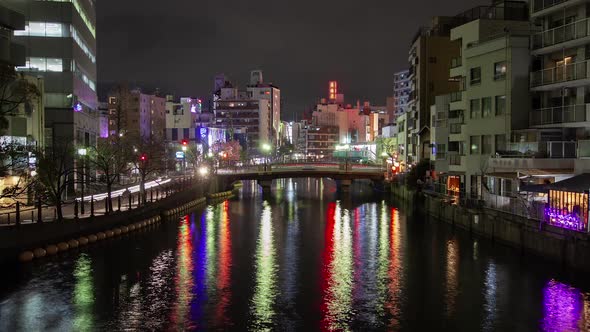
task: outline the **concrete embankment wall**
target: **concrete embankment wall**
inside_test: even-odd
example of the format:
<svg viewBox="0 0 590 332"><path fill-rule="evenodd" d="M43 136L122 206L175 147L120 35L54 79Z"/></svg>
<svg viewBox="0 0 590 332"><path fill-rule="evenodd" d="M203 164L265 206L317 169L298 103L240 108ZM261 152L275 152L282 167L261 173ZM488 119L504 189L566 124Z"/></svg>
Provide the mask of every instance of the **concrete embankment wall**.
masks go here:
<svg viewBox="0 0 590 332"><path fill-rule="evenodd" d="M41 223L23 224L18 227L3 227L0 232L0 262L13 260L24 250L31 250L38 247L42 248L49 244L67 241L78 237L105 231L116 227L127 226L151 217L172 215L164 212L174 209L181 211L177 207L194 201L200 197L203 203L205 202L204 194L202 188L194 187L156 202L146 204L142 207L130 211L114 212L105 216L98 216L91 218L84 218L76 220L67 220Z"/></svg>
<svg viewBox="0 0 590 332"><path fill-rule="evenodd" d="M590 238L588 234L571 231L549 225L540 221L514 215L500 211L485 208L479 209L470 209L450 204L436 197L421 194L417 195L412 191L400 186L392 189L395 197L407 201L409 206L417 205L436 221L443 221L476 235L511 246L522 252L528 252L563 264L569 268L590 272Z"/></svg>

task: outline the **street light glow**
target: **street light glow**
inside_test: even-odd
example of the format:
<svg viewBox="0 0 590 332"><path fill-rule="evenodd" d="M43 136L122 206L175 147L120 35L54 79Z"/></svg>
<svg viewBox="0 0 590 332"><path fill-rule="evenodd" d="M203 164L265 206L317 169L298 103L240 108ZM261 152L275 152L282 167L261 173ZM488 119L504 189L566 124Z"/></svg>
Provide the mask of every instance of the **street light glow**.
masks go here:
<svg viewBox="0 0 590 332"><path fill-rule="evenodd" d="M79 148L78 150L78 154L82 156L88 155L87 154L87 149L85 148Z"/></svg>
<svg viewBox="0 0 590 332"><path fill-rule="evenodd" d="M271 150L272 148L270 144L266 143L265 142L262 146L262 150L267 151L267 152Z"/></svg>
<svg viewBox="0 0 590 332"><path fill-rule="evenodd" d="M201 176L206 176L208 173L209 172L207 167L203 166L199 168L198 171Z"/></svg>

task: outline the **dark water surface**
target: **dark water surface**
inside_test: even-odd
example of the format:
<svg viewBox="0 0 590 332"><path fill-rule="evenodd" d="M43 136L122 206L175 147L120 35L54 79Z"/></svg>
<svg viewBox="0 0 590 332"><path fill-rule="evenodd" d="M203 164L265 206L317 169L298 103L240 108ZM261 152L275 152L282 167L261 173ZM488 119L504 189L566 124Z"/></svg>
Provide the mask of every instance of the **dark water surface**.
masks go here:
<svg viewBox="0 0 590 332"><path fill-rule="evenodd" d="M560 266L469 235L446 224L426 219L417 211L399 205L388 198L358 195L336 197L333 183L308 180L280 181L271 196L249 195L254 187L246 185L240 198L209 206L168 224L18 267L1 267L0 302L0 331L54 331L133 330L147 331L203 329L258 330L323 330L492 331L567 331L588 330L590 323L589 276L563 272ZM358 191L370 192L366 187L354 187Z"/></svg>

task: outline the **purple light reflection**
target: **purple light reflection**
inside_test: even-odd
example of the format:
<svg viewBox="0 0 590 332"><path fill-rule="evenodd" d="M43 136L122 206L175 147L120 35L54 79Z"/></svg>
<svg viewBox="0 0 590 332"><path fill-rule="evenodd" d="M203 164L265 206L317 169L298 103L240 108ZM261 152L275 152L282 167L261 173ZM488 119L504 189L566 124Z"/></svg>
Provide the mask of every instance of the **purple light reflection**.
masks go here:
<svg viewBox="0 0 590 332"><path fill-rule="evenodd" d="M544 288L543 293L543 319L541 323L543 331L576 331L580 329L583 309L583 296L580 290L554 280L550 280Z"/></svg>

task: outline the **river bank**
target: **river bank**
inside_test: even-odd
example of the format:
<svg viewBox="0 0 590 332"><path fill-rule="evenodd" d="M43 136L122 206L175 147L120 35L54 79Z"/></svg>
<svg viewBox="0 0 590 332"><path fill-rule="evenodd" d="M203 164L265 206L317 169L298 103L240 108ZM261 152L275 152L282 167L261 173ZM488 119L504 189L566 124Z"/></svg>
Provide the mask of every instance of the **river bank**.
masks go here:
<svg viewBox="0 0 590 332"><path fill-rule="evenodd" d="M19 260L26 261L52 255L99 241L131 232L156 224L162 221L174 220L181 214L213 200L231 197L232 191L209 194L200 184L195 184L190 188L158 201L146 204L142 207L128 211L116 212L107 215L90 218L67 220L49 223L34 223L3 229L0 233L0 263Z"/></svg>
<svg viewBox="0 0 590 332"><path fill-rule="evenodd" d="M562 264L568 268L590 272L590 264L587 263L590 258L590 238L588 234L578 232L552 226L538 220L530 219L500 211L487 208L473 209L451 204L439 198L422 193L418 193L403 186L392 186L392 194L396 199L406 202L407 206L421 207L426 214L437 221L443 221L471 233L512 247L521 251L537 255Z"/></svg>

